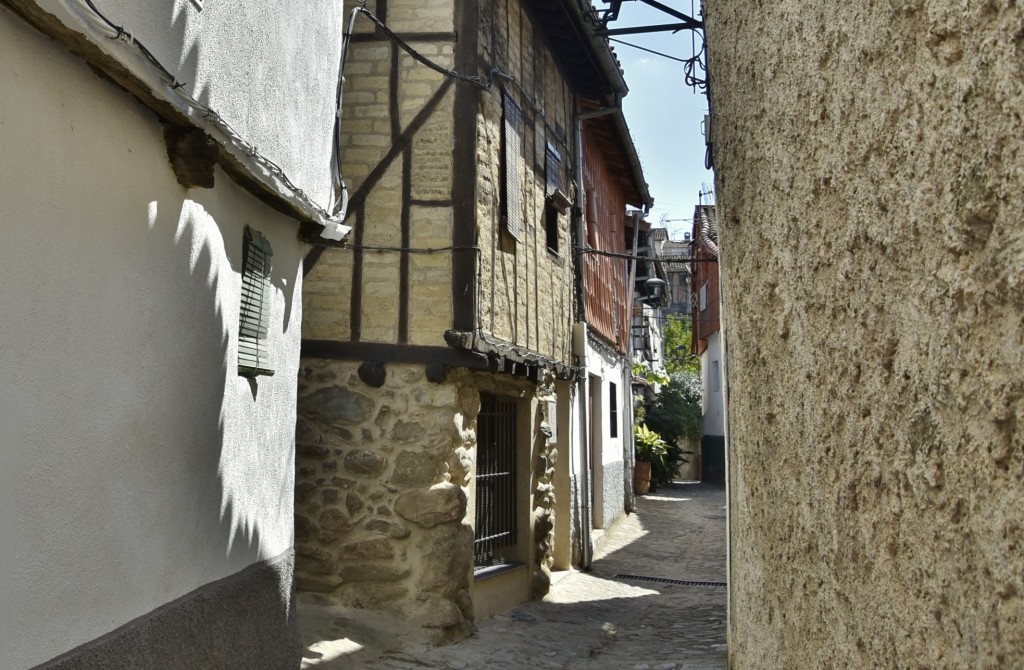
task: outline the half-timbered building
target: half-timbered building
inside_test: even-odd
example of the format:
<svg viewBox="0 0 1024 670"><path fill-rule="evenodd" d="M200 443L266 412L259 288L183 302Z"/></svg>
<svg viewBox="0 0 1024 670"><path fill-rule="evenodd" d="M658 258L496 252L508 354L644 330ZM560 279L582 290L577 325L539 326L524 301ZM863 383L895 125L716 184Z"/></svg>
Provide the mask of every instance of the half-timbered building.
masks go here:
<svg viewBox="0 0 1024 670"><path fill-rule="evenodd" d="M592 478L583 473L592 460L582 450L578 380L587 344L573 336L584 312L577 267L587 196L581 188L581 136L595 146L587 182L622 240L626 203L643 203L636 184L623 188L619 168L638 176L640 166L614 164L629 134L599 138L600 128L583 122L582 113L605 106L615 119L625 82L606 40L595 37L586 3L575 0L378 0L356 10L346 59L342 138L345 173L350 182L349 237L342 245L312 244L305 260L303 355L300 373L296 505L297 585L342 604L392 610L451 639L468 631L475 620L547 591L552 568L566 568L588 555ZM617 298L601 332L613 348L626 346L625 298ZM599 302L620 281L619 295L626 295L624 260L587 269L602 274Z"/></svg>

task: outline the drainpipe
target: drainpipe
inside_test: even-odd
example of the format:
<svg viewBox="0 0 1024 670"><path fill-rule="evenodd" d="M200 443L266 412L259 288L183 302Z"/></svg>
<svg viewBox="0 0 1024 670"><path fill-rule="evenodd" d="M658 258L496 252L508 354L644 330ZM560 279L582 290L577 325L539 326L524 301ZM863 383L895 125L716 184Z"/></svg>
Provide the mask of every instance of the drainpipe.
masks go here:
<svg viewBox="0 0 1024 670"><path fill-rule="evenodd" d="M635 467L635 447L632 427L634 422L634 401L632 393L632 375L631 368L634 357L633 311L635 302L634 295L634 290L638 261L637 254L640 223L647 209L646 204L643 211L635 210L631 212L634 230L632 246L632 254L628 283L626 287L626 303L629 316L628 321L629 325L626 369L625 371L626 383L623 388L628 393L629 403L628 421L624 429L624 460L627 464L625 480L626 500L626 509L630 512L636 512L635 493L633 486L633 474Z"/></svg>
<svg viewBox="0 0 1024 670"><path fill-rule="evenodd" d="M591 464L589 440L589 408L588 375L586 367L586 331L584 327L581 348L577 353L579 365L577 381L580 406L580 459L581 492L580 501L581 517L581 568L588 571L594 557L591 536L592 515L591 508ZM576 252L577 310L581 323L586 324L584 249L586 242L583 168L582 127L585 120L620 112L621 99L616 95L615 105L584 113L580 112L578 99L574 127L574 136L576 155L574 170L577 187L574 210L577 245Z"/></svg>

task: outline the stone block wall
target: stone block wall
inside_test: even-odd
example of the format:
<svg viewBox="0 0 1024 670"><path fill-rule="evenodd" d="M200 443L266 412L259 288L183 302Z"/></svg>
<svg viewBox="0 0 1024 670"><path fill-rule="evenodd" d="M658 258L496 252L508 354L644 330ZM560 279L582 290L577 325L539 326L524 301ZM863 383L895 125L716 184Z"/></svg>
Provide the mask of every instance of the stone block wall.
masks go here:
<svg viewBox="0 0 1024 670"><path fill-rule="evenodd" d="M304 337L311 340L358 341L445 347L444 333L453 327L455 303L472 305L478 329L558 361L569 361L574 304L569 212L559 216L556 252L549 249L544 220L546 144L551 143L561 154L561 189L571 197L573 96L519 0L486 0L478 4L477 58L464 74L484 76L494 68L514 78L514 83L500 77L489 91L444 76L414 59L383 34L374 32L368 19L359 16L346 67L342 129L343 171L352 197L347 222L354 227L344 249L317 249L308 262L303 299ZM414 34L409 46L441 67L457 69L459 42L453 30L457 4L447 0L390 0L380 18L398 33ZM520 242L501 232L502 88L506 88L524 111L521 175L525 222ZM469 104L479 105L474 136L457 137L457 91L468 91ZM476 230L463 235L480 249L451 250L459 205L473 197L476 207L457 225ZM455 164L453 146L476 142L475 183L468 189L462 181L475 173ZM475 291L453 296L454 265L473 257L467 271L476 277Z"/></svg>
<svg viewBox="0 0 1024 670"><path fill-rule="evenodd" d="M712 116L729 394L731 655L734 668L1024 668L1024 459L1022 356L1024 345L1024 143L1020 110L1024 107L1024 8L1014 2L903 0L883 2L710 0L705 3L712 89Z"/></svg>
<svg viewBox="0 0 1024 670"><path fill-rule="evenodd" d="M351 196L347 223L353 226L346 249L319 249L309 266L303 296L304 338L319 340L350 340L444 346L444 332L452 327L452 252L443 250L452 245L454 168L452 150L454 138L454 82L417 61L386 36L373 31L373 22L360 14L346 66L342 128L343 171ZM409 46L443 68L454 68L454 4L449 0L391 0L377 16L398 34L416 33Z"/></svg>
<svg viewBox="0 0 1024 670"><path fill-rule="evenodd" d="M551 486L555 454L542 435L543 424L534 384L508 376L452 371L443 380L420 365L377 365L305 359L300 370L299 389L300 412L296 442L296 584L299 589L323 593L348 606L393 611L414 623L436 629L439 642L460 637L470 632L474 615L468 587L473 573L473 513L476 425L481 390L520 398L529 409L530 435L519 441L527 467L519 480L524 561L533 565L535 593L546 594L550 567L554 496Z"/></svg>
<svg viewBox="0 0 1024 670"><path fill-rule="evenodd" d="M516 78L514 86L498 78L493 90L482 93L477 133L478 179L476 210L481 267L479 312L482 329L506 340L561 361L570 361L570 334L574 304L572 295L573 279L569 213L559 216L558 253L549 252L544 223L545 173L545 143L556 146L562 157L562 190L571 196L573 98L552 57L519 0L485 0L479 3L480 23L479 45L482 73L495 68ZM520 169L523 201L526 213L521 242L503 232L501 204L502 174L502 86L511 94L524 113L524 136Z"/></svg>

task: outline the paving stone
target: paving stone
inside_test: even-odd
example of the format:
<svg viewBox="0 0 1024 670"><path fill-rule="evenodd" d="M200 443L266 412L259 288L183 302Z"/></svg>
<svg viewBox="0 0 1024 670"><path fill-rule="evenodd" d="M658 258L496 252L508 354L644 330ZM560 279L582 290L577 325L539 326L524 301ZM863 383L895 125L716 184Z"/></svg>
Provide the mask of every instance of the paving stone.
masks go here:
<svg viewBox="0 0 1024 670"><path fill-rule="evenodd" d="M590 572L555 573L552 588L543 601L524 602L513 611L480 622L473 637L445 647L433 647L403 629L377 631L376 635L343 629L338 634L366 646L358 654L315 666L324 670L359 667L374 670L479 668L519 670L532 668L616 670L638 668L653 670L726 670L726 588L713 586L690 586L649 581L633 581L616 576L623 574L678 580L725 582L725 496L723 488L700 484L678 483L638 499L638 512L621 520L603 534ZM318 641L309 637L303 622L303 631L307 646Z"/></svg>

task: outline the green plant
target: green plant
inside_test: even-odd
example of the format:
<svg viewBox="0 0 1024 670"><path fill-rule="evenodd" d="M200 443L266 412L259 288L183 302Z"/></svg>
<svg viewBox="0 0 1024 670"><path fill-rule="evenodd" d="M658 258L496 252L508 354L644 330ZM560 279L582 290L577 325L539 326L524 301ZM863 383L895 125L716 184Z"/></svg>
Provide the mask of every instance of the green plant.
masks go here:
<svg viewBox="0 0 1024 670"><path fill-rule="evenodd" d="M657 400L648 406L646 413L646 423L670 444L675 444L679 438L687 439L700 438L700 432L702 388L700 376L693 372L678 372L671 375L669 383L663 386Z"/></svg>
<svg viewBox="0 0 1024 670"><path fill-rule="evenodd" d="M650 384L665 384L669 382L669 377L652 369L648 363L644 362L635 362L632 366L632 375L644 378Z"/></svg>
<svg viewBox="0 0 1024 670"><path fill-rule="evenodd" d="M668 451L668 445L657 432L651 430L644 424L639 424L634 426L634 438L636 457L638 460L651 462L652 464L661 463Z"/></svg>
<svg viewBox="0 0 1024 670"><path fill-rule="evenodd" d="M699 374L694 372L678 372L671 375L669 383L663 386L657 400L648 407L646 413L646 420L653 430L660 434L668 444L665 453L661 459L652 462L652 478L655 482L666 485L676 478L683 463L689 462L685 455L693 453L685 450L677 444L680 439L689 440L700 438L700 433L702 386Z"/></svg>

